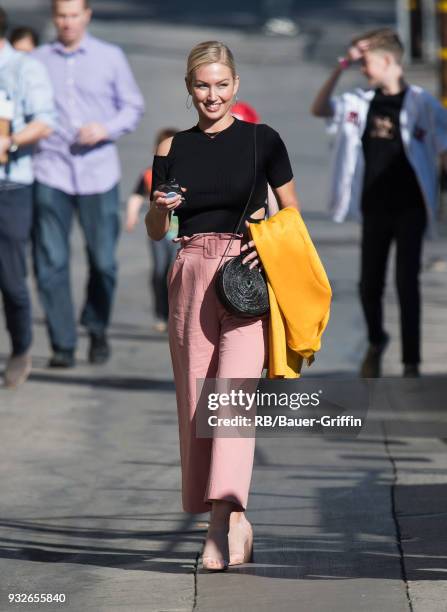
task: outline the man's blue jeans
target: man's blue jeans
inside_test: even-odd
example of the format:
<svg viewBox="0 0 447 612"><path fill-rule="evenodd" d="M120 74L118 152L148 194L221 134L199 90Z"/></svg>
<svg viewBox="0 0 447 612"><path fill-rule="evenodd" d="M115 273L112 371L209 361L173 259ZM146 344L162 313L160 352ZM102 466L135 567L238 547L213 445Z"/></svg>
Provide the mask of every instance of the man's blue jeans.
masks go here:
<svg viewBox="0 0 447 612"><path fill-rule="evenodd" d="M70 283L70 234L74 213L78 218L84 235L89 268L89 273L85 301L81 316L81 323L90 333L101 334L105 332L110 319L117 277L116 248L120 225L119 216L119 191L117 186L104 193L81 196L77 195L70 195L41 183L35 183L33 242L34 265L40 298L46 317L47 326L53 350L74 350L76 346L76 323Z"/></svg>
<svg viewBox="0 0 447 612"><path fill-rule="evenodd" d="M7 189L4 182L0 187L0 290L3 300L6 325L10 335L12 355L21 355L29 349L32 341L31 316L31 302L26 280L27 273L26 258L30 235L32 216L32 186L18 186Z"/></svg>

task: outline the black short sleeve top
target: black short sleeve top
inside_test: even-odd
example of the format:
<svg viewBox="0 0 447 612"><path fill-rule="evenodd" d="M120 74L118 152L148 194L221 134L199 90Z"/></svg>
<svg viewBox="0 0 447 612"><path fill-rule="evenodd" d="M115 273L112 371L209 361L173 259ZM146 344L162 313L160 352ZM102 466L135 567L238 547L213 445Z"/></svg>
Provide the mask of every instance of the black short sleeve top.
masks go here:
<svg viewBox="0 0 447 612"><path fill-rule="evenodd" d="M179 221L179 236L189 236L196 233L213 232L234 232L238 221L246 204L252 187L254 176L254 151L253 124L235 119L230 126L212 138L206 135L197 126L175 134L168 156L154 156L152 192L164 181L175 178L179 184L187 189L185 195L186 201L174 211ZM293 175L287 150L279 134L267 125L261 124L256 126L257 132L257 161L256 184L250 205L246 215L247 219L254 211L265 206L267 197L267 183L276 189L293 179ZM245 227L241 223L240 232Z"/></svg>

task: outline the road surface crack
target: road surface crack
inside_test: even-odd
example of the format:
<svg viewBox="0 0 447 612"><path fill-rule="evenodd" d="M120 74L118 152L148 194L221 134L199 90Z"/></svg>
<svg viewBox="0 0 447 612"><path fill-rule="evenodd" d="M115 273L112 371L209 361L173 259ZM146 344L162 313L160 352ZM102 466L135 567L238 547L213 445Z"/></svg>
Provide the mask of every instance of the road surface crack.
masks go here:
<svg viewBox="0 0 447 612"><path fill-rule="evenodd" d="M393 521L395 526L396 536L396 540L399 556L402 579L405 585L406 596L409 610L409 612L415 612L411 598L407 574L406 571L404 553L402 541L402 535L397 515L396 502L396 498L398 474L396 462L391 452L390 446L387 434L385 422L382 420L382 427L384 438L385 451L392 467L393 477L391 487L391 508Z"/></svg>

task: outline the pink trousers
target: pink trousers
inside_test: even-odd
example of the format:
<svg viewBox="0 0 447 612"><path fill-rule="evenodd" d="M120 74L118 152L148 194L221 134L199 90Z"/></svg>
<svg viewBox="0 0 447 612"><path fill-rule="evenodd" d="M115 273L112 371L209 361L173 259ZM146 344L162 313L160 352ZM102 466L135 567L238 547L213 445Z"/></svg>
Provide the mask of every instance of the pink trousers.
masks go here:
<svg viewBox="0 0 447 612"><path fill-rule="evenodd" d="M201 378L260 378L265 361L268 348L267 316L248 319L229 314L219 302L214 287L214 276L232 234L209 233L180 238L181 245L168 276L169 304L169 341L176 387L182 476L182 496L183 508L186 512L197 513L209 511L211 500L225 500L234 502L240 511L246 508L252 472L255 438L197 438L195 425L196 399L196 379ZM225 260L240 253L241 239L236 237Z"/></svg>

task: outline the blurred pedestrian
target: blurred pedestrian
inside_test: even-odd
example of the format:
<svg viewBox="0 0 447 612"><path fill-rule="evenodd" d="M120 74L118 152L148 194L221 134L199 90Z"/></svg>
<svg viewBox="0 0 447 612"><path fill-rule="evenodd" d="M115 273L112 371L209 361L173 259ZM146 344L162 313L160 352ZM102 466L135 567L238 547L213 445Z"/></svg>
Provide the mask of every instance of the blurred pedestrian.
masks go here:
<svg viewBox="0 0 447 612"><path fill-rule="evenodd" d="M40 298L45 314L53 354L48 365L52 367L71 367L75 364L76 326L69 276L69 240L73 217L76 212L84 236L89 267L89 275L81 322L90 335L88 358L91 363L104 363L111 355L106 333L109 324L117 279L116 248L119 231L119 191L120 169L115 141L122 135L135 129L144 111L143 98L121 49L91 36L86 32L92 15L88 0L53 0L53 18L57 33L57 40L36 50L35 55L48 68L54 87L59 120L54 134L39 146L35 158L36 185L35 189L34 262Z"/></svg>
<svg viewBox="0 0 447 612"><path fill-rule="evenodd" d="M153 265L150 282L153 295L155 322L153 327L155 331L163 333L167 330L168 312L167 274L170 266L176 254L177 248L173 241L177 234L178 223L177 218L173 216L168 233L160 241L149 240ZM138 222L140 210L145 201L149 202L152 185L152 167L148 167L140 177L134 191L128 199L126 209L126 231L133 231ZM174 128L166 128L159 131L155 140L155 152L161 141L173 136L179 131Z"/></svg>
<svg viewBox="0 0 447 612"><path fill-rule="evenodd" d="M4 382L7 387L16 387L25 381L31 369L30 349L32 340L31 317L31 304L26 279L26 256L32 221L32 185L33 181L32 160L33 144L50 133L55 121L52 89L46 69L36 60L17 52L5 38L7 27L7 18L4 10L0 7L0 289L2 294L6 324L11 340L11 351L4 375Z"/></svg>
<svg viewBox="0 0 447 612"><path fill-rule="evenodd" d="M26 52L30 52L34 50L39 44L39 37L35 30L29 27L18 27L11 32L9 39L12 46L18 51Z"/></svg>
<svg viewBox="0 0 447 612"><path fill-rule="evenodd" d="M237 119L251 123L256 123L256 124L260 122L260 117L258 113L254 107L247 103L243 101L237 101L231 108L231 114Z"/></svg>
<svg viewBox="0 0 447 612"><path fill-rule="evenodd" d="M419 275L423 239L427 224L432 227L436 217L437 195L437 156L447 150L447 112L435 98L420 87L406 83L402 64L403 45L396 33L389 29L379 29L356 37L316 97L312 107L313 115L331 120L331 128L336 133L330 206L336 221L343 221L349 214L362 215L362 227L360 296L368 330L369 346L362 363L360 372L362 377L377 377L381 375L381 358L390 338L383 325L382 299L385 283L387 262L391 244L396 242L396 282L400 308L403 373L405 377L419 376L420 350L420 300ZM332 98L333 90L344 71L353 65L359 67L368 81L369 90L358 89Z"/></svg>
<svg viewBox="0 0 447 612"><path fill-rule="evenodd" d="M169 276L169 338L176 388L180 438L183 507L186 512L199 513L211 511L210 524L203 553L203 566L210 570L224 570L229 566L244 563L251 559L253 537L251 525L245 516L254 455L254 438L217 438L200 440L196 435L196 398L197 378L260 378L265 361L268 342L268 318L264 315L245 318L226 310L219 301L215 286L216 271L222 261L246 251L241 234L236 233L248 218L254 222L265 217L267 184L271 184L281 208L299 208L288 152L279 134L267 125L254 126L231 116L231 110L239 85L233 55L223 43L212 41L198 44L189 54L186 75L188 95L197 112L198 122L191 128L162 141L154 158L152 199L146 222L149 236L155 240L161 240L168 230L172 211L178 216L180 248ZM184 193L167 198L165 190L156 188L173 179L177 180ZM251 268L259 266L258 252L254 249L241 260Z"/></svg>

